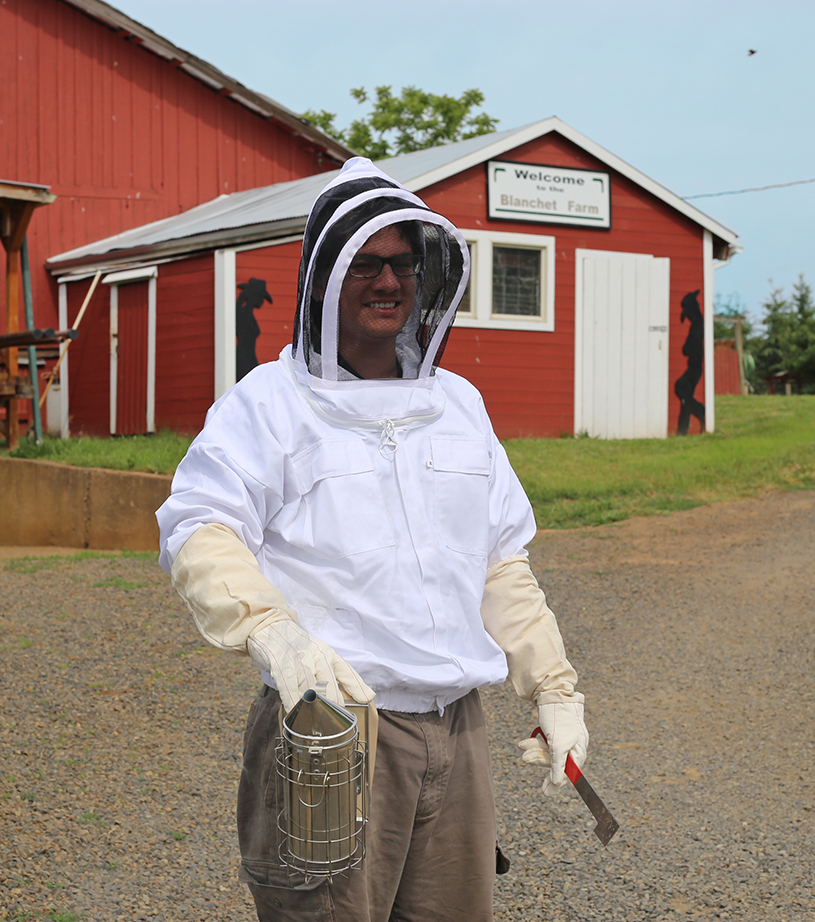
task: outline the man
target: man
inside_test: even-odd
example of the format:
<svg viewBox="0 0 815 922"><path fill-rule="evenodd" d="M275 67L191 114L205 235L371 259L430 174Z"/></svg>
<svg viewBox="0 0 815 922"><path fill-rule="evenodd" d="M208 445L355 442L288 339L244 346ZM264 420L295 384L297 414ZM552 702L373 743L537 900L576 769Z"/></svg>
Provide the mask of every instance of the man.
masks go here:
<svg viewBox="0 0 815 922"><path fill-rule="evenodd" d="M162 561L205 637L222 649L248 654L260 668L264 686L249 715L238 804L241 874L252 892L260 920L365 922L490 921L496 864L494 808L487 740L477 687L503 683L508 671L521 698L534 701L550 750L536 740L523 741L524 759L550 768L544 790L562 787L567 753L584 762L588 740L582 705L555 620L528 566L525 546L536 533L532 511L473 385L437 366L470 270L467 243L452 224L362 158L354 158L329 184L312 207L304 236L294 341L275 362L258 367L215 404L174 479L172 494L160 511ZM281 709L288 713L307 689L321 686L333 701L375 702L379 725L365 860L361 867L328 881L300 874L281 863L274 758Z"/></svg>

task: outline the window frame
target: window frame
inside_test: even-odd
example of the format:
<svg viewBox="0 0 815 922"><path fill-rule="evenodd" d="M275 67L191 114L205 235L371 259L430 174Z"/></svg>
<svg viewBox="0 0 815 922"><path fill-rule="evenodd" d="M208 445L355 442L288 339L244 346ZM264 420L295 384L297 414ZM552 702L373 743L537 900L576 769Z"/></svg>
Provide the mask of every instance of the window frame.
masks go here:
<svg viewBox="0 0 815 922"><path fill-rule="evenodd" d="M470 248L471 258L471 268L469 292L470 300L470 312L457 312L455 323L460 327L539 331L550 332L554 330L555 321L554 304L555 280L555 236L533 234L519 234L496 231L484 231L462 228L461 232ZM538 250L540 254L541 291L540 316L492 313L493 260L493 246L510 247Z"/></svg>

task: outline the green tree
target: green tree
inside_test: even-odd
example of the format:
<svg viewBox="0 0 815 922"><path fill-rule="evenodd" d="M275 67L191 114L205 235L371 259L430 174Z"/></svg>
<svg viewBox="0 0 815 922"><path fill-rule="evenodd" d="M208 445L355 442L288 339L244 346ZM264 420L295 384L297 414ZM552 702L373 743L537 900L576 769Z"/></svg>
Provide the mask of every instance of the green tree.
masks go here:
<svg viewBox="0 0 815 922"><path fill-rule="evenodd" d="M742 317L742 331L745 338L751 335L753 326L747 315L747 308L742 302L738 293L733 292L726 296L716 292L714 299L714 340L733 338L734 318Z"/></svg>
<svg viewBox="0 0 815 922"><path fill-rule="evenodd" d="M431 94L410 86L403 88L400 95L394 96L390 86L380 86L375 89L375 99L371 98L364 88L351 89L351 95L361 104L370 102L372 107L368 116L353 121L347 129L340 129L335 125L336 114L325 110L304 112L303 117L319 128L360 154L376 160L494 132L498 120L482 112L475 112L484 102L484 93L474 89L464 91L460 97Z"/></svg>
<svg viewBox="0 0 815 922"><path fill-rule="evenodd" d="M764 315L762 320L764 331L750 339L750 351L754 354L756 362L754 385L757 390L767 390L764 378L782 371L801 375L804 392L815 392L815 302L812 288L801 274L789 298L785 297L783 287L773 288L768 297L763 303Z"/></svg>

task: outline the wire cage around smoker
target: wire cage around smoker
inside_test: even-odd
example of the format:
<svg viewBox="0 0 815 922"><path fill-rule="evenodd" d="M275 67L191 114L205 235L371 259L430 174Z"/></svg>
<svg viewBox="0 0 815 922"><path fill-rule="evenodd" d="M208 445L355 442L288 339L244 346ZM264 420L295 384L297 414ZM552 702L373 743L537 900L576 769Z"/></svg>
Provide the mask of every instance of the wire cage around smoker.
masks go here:
<svg viewBox="0 0 815 922"><path fill-rule="evenodd" d="M367 745L359 740L355 717L353 725L343 732L332 736L302 736L283 724L283 736L276 749L277 780L283 785L283 808L278 817L278 826L281 832L280 858L282 865L310 877L332 878L360 865L365 853L365 828L368 814Z"/></svg>

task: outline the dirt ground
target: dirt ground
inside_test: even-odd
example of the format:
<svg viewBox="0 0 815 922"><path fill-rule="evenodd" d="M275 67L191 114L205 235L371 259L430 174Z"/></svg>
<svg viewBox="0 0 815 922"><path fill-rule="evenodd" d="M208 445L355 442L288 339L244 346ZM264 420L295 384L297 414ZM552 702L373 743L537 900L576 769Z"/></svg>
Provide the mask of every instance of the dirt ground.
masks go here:
<svg viewBox="0 0 815 922"><path fill-rule="evenodd" d="M484 690L502 845L513 866L496 884L495 917L502 922L629 922L728 919L740 922L794 922L815 917L813 809L815 661L813 650L815 543L815 491L778 494L596 528L540 533L530 550L533 566L560 623L570 657L579 671L591 740L587 775L622 826L607 849L592 835L593 821L573 790L554 801L541 797L535 769L519 766L516 742L534 727L534 711L507 687ZM251 664L206 647L155 561L139 559L41 559L15 548L0 564L0 920L80 922L250 922L251 901L236 877L234 806L244 717L259 679Z"/></svg>
<svg viewBox="0 0 815 922"><path fill-rule="evenodd" d="M815 652L815 492L780 493L604 527L542 533L530 552L534 567L558 617L570 656L578 669L592 738L587 772L622 825L607 851L568 825L568 817L584 818L584 809L577 798L546 810L552 841L545 849L552 855L542 896L552 907L545 915L525 900L523 911L506 918L552 918L571 922L718 917L758 922L815 918L813 813L815 802L812 767L815 762ZM517 879L534 880L539 872L523 865L534 853L526 819L507 823L507 833L529 846L528 857L516 860ZM516 886L499 881L499 892L518 896Z"/></svg>

